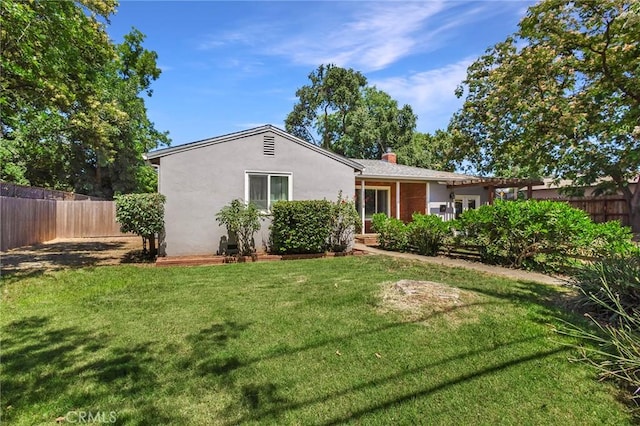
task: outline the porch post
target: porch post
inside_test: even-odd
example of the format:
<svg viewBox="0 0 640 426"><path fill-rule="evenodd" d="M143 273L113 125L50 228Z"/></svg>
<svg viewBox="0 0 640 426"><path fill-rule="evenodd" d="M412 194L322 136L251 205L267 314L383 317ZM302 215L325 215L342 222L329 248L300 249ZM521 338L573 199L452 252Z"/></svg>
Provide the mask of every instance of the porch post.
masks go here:
<svg viewBox="0 0 640 426"><path fill-rule="evenodd" d="M488 202L489 205L493 205L494 203L495 191L495 187L490 185L488 188L489 195Z"/></svg>
<svg viewBox="0 0 640 426"><path fill-rule="evenodd" d="M362 234L366 234L365 223L365 184L364 180L359 181L361 185L360 192L360 208L361 218Z"/></svg>
<svg viewBox="0 0 640 426"><path fill-rule="evenodd" d="M428 182L426 183L425 202L425 214L430 214L430 207L429 209L430 203L430 183Z"/></svg>
<svg viewBox="0 0 640 426"><path fill-rule="evenodd" d="M527 189L527 199L531 199L533 196L533 191L532 184L528 184Z"/></svg>
<svg viewBox="0 0 640 426"><path fill-rule="evenodd" d="M396 218L399 219L400 219L400 182L398 181L396 181Z"/></svg>

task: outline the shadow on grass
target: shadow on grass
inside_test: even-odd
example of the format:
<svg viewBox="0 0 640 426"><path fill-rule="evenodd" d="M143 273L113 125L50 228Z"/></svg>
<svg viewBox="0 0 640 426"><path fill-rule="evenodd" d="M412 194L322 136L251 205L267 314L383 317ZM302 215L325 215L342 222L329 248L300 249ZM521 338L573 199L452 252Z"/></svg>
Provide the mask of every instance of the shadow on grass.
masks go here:
<svg viewBox="0 0 640 426"><path fill-rule="evenodd" d="M50 318L42 316L32 316L9 324L2 329L3 341L2 374L2 394L0 398L3 409L3 421L11 423L14 418L35 405L47 407L47 411L56 410L51 422L71 410L102 411L120 411L123 407L117 405L121 400L136 407L136 412L119 414L117 424L128 420L141 425L145 419L154 419L151 424L181 421L178 416L169 418L153 403L152 393L157 387L153 366L158 363L149 344L141 344L126 347L118 346L106 335L94 334L75 327L56 327Z"/></svg>
<svg viewBox="0 0 640 426"><path fill-rule="evenodd" d="M154 261L140 249L125 251L127 247L132 247L131 237L126 237L127 241L81 241L77 242L65 241L50 243L43 243L9 251L2 254L1 265L3 275L7 274L17 277L22 277L31 272L40 272L71 268L80 268L107 264L130 263L150 263Z"/></svg>

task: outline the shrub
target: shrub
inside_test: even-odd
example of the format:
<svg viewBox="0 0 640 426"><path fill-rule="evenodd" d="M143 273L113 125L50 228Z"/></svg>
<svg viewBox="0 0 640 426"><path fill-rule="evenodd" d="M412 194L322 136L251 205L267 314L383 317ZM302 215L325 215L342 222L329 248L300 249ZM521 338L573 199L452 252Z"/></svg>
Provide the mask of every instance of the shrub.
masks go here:
<svg viewBox="0 0 640 426"><path fill-rule="evenodd" d="M456 223L466 242L479 246L482 261L516 267L526 267L545 266L561 267L569 265L573 261L572 256L592 256L618 252L629 252L632 246L630 234L616 222L600 225L594 224L585 212L561 202L529 200L523 201L504 201L498 200L492 205L482 206L476 210L468 210L461 215Z"/></svg>
<svg viewBox="0 0 640 426"><path fill-rule="evenodd" d="M615 379L622 383L636 403L640 397L640 313L638 309L640 298L640 258L618 259L607 259L585 270L576 279L588 306L593 309L594 315L587 314L596 329L567 324L559 332L581 339L585 344L578 347L582 356L580 360L594 365L600 372L602 379Z"/></svg>
<svg viewBox="0 0 640 426"><path fill-rule="evenodd" d="M398 219L389 217L383 213L378 213L373 215L372 220L372 230L379 234L378 240L381 248L386 250L397 251L406 251L408 247L408 228L403 222Z"/></svg>
<svg viewBox="0 0 640 426"><path fill-rule="evenodd" d="M226 226L229 237L235 237L238 247L238 254L242 256L252 255L255 251L255 246L254 235L260 228L260 220L262 216L258 208L252 203L247 204L237 199L221 209L216 215L216 220L222 225Z"/></svg>
<svg viewBox="0 0 640 426"><path fill-rule="evenodd" d="M332 229L334 208L331 202L326 200L312 200L310 201L279 201L273 204L272 209L271 237L272 251L282 254L322 253L327 250Z"/></svg>
<svg viewBox="0 0 640 426"><path fill-rule="evenodd" d="M359 231L361 227L361 223L360 218L356 210L354 202L342 198L342 191L340 191L338 198L332 209L332 228L329 240L329 245L332 251L339 252L344 252L353 246L355 233Z"/></svg>
<svg viewBox="0 0 640 426"><path fill-rule="evenodd" d="M149 242L149 255L152 257L157 254L156 245L156 235L160 233L164 230L164 204L166 200L165 196L157 193L145 193L141 194L135 194L119 195L115 196L116 206L116 220L120 225L121 231L125 233L131 232L143 237L143 250L146 251L144 244L147 239Z"/></svg>
<svg viewBox="0 0 640 426"><path fill-rule="evenodd" d="M449 231L448 225L437 215L427 215L415 213L412 216L412 222L407 225L408 246L410 250L423 255L436 256L442 245L445 237Z"/></svg>
<svg viewBox="0 0 640 426"><path fill-rule="evenodd" d="M585 266L577 271L571 281L581 290L582 296L579 300L579 304L587 309L592 315L601 320L610 322L616 319L618 308L630 315L640 307L640 256L636 256L624 258L618 256L605 259ZM608 297L609 293L615 294L615 301Z"/></svg>

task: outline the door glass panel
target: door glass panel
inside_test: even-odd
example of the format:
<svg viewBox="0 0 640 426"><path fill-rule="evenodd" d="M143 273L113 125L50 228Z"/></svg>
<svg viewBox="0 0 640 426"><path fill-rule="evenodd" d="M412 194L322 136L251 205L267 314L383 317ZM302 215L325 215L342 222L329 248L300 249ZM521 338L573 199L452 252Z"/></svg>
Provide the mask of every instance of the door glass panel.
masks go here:
<svg viewBox="0 0 640 426"><path fill-rule="evenodd" d="M468 199L467 202L467 209L476 209L476 200L475 198L473 199Z"/></svg>
<svg viewBox="0 0 640 426"><path fill-rule="evenodd" d="M388 191L386 190L377 190L377 213L384 213L388 216L389 216L388 207Z"/></svg>
<svg viewBox="0 0 640 426"><path fill-rule="evenodd" d="M455 218L458 218L463 211L463 200L459 199L456 199L455 202Z"/></svg>

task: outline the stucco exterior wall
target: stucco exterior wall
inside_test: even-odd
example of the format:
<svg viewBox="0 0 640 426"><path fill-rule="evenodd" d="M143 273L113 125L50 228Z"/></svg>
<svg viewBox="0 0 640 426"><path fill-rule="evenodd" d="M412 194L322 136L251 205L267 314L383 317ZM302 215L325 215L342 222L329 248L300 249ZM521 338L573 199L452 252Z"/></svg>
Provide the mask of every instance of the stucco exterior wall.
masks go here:
<svg viewBox="0 0 640 426"><path fill-rule="evenodd" d="M274 133L266 132L171 154L161 158L159 177L159 192L167 197L165 209L166 244L165 251L168 256L206 254L214 254L219 250L221 238L227 234L226 229L216 222L215 215L224 206L234 199L245 199L245 176L247 171L290 173L292 181L291 200L326 199L335 200L340 190L349 197L355 190L354 172L353 168ZM269 222L265 221L260 232L256 234L256 245L259 250L265 246L269 237ZM263 135L275 136L275 156L263 155Z"/></svg>

